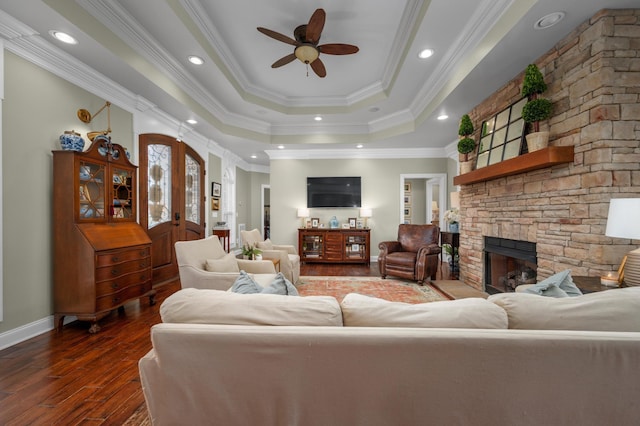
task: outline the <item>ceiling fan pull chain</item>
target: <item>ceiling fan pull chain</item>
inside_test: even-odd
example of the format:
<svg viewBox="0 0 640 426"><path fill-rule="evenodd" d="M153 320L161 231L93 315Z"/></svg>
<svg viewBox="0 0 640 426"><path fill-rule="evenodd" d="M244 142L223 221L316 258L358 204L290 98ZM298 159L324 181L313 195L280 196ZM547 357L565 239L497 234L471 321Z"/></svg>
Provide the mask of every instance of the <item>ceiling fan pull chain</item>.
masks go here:
<svg viewBox="0 0 640 426"><path fill-rule="evenodd" d="M309 68L309 64L307 61L306 66L306 75L308 78L309 74L308 70Z"/></svg>

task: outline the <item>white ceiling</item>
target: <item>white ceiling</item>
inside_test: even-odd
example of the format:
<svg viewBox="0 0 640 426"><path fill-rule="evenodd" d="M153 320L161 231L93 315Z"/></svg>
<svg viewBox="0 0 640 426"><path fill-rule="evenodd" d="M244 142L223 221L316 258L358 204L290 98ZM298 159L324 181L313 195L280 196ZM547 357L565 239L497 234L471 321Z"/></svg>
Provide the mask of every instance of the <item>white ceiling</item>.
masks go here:
<svg viewBox="0 0 640 426"><path fill-rule="evenodd" d="M539 57L581 23L603 8L638 7L638 0L354 0L347 1L255 0L20 0L0 0L0 9L28 26L16 34L0 31L9 40L37 38L64 51L180 121L195 117L199 124L183 127L210 139L252 164L269 165L268 151L274 157L356 151L356 143L362 143L366 152L384 154L402 149L408 152L440 152L457 139L458 119ZM326 20L320 43L351 43L361 48L357 54L343 56L320 54L328 72L326 78L319 78L299 60L273 70L270 64L293 51L293 47L257 32L259 25L293 38L293 28L306 23L317 7L326 10ZM534 30L536 20L556 10L567 13L563 21L547 30ZM79 39L78 45L64 45L50 37L49 30L65 31ZM425 60L418 59L417 52L426 46L435 50L435 56ZM188 55L200 55L206 62L198 67L187 62ZM449 120L437 121L439 114L448 114ZM324 117L321 122L313 121L316 114ZM282 143L284 150L275 149Z"/></svg>

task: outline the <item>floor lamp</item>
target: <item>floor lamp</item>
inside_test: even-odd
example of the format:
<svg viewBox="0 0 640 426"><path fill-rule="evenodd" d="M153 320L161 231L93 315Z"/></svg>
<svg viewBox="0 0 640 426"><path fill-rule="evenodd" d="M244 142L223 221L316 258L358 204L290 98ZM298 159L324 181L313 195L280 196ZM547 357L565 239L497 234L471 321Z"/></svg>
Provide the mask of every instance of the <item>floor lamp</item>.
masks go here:
<svg viewBox="0 0 640 426"><path fill-rule="evenodd" d="M611 237L622 238L634 240L640 240L640 220L638 220L640 212L640 198L619 199L611 199L610 204L605 235ZM624 283L629 286L640 286L640 248L628 252L626 260L621 268L619 279L620 284L624 279Z"/></svg>

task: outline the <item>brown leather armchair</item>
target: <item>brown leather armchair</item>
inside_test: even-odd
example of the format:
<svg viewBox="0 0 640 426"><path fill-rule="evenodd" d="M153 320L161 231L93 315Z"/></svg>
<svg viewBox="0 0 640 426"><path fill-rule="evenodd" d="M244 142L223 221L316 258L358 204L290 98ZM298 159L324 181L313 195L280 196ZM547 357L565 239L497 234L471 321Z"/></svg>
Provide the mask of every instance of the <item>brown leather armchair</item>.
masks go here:
<svg viewBox="0 0 640 426"><path fill-rule="evenodd" d="M378 243L380 251L378 261L380 273L383 279L390 275L415 280L421 285L426 277L435 280L441 250L439 246L439 227L434 225L399 224L397 241L386 241Z"/></svg>

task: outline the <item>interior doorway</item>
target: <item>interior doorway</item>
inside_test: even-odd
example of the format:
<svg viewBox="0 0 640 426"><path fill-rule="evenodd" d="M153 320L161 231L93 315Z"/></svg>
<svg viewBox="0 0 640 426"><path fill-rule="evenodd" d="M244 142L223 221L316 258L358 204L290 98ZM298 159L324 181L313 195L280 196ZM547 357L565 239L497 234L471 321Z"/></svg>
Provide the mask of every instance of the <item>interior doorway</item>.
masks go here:
<svg viewBox="0 0 640 426"><path fill-rule="evenodd" d="M416 223L425 223L429 224L435 222L442 229L444 222L444 213L447 208L447 175L443 173L425 173L423 174L404 174L400 175L400 223L410 223L407 220L407 213L411 213L412 218L414 201L420 203L418 211L423 211L425 214L412 220ZM407 184L413 181L418 181L422 184L420 186ZM414 189L421 192L414 192Z"/></svg>

